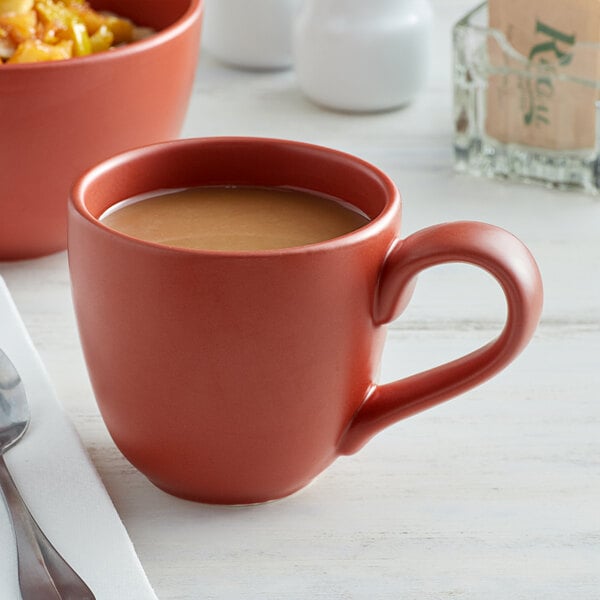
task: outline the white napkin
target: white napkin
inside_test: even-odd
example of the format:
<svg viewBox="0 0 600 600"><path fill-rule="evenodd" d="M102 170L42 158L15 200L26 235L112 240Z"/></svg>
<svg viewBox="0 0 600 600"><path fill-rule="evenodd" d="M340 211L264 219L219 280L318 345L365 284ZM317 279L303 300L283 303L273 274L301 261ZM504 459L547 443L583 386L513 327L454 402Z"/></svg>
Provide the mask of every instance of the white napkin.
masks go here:
<svg viewBox="0 0 600 600"><path fill-rule="evenodd" d="M36 520L51 542L90 587L98 600L157 600L152 590L126 531L107 493L74 428L57 400L42 363L32 343L4 282L0 276L0 346L16 367L24 383L31 411L31 424L23 439L5 454L5 458L12 476ZM13 532L4 502L0 498L0 600L19 600L16 551Z"/></svg>

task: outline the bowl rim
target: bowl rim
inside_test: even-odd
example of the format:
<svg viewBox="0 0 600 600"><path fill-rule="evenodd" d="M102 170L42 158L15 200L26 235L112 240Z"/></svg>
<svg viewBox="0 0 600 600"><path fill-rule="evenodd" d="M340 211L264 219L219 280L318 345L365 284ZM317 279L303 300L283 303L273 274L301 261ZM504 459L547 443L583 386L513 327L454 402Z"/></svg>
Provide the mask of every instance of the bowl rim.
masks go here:
<svg viewBox="0 0 600 600"><path fill-rule="evenodd" d="M50 70L76 68L82 65L115 60L143 53L162 45L180 36L183 32L191 27L197 20L201 18L204 11L204 0L189 0L187 8L180 18L167 27L159 30L148 37L128 44L105 51L93 54L61 60L6 64L0 66L0 80L4 74L42 69Z"/></svg>

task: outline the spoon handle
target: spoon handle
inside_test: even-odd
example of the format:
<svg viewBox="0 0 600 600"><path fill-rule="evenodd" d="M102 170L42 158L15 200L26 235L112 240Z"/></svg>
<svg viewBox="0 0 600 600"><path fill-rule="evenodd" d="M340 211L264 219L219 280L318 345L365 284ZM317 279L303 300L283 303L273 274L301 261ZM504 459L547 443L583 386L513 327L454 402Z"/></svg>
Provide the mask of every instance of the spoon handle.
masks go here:
<svg viewBox="0 0 600 600"><path fill-rule="evenodd" d="M19 583L23 600L94 600L95 597L88 587L57 551L46 537L31 514L20 494L7 468L4 457L0 454L0 485L13 522L17 547Z"/></svg>

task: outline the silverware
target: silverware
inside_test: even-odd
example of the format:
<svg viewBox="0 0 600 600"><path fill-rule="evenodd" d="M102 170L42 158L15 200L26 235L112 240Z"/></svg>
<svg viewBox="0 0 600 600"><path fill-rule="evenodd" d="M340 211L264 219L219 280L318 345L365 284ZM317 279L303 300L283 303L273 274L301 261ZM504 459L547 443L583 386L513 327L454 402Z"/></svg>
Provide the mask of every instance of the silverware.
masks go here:
<svg viewBox="0 0 600 600"><path fill-rule="evenodd" d="M19 584L23 600L94 600L95 597L88 587L57 551L46 537L31 514L21 496L7 468L3 454L22 438L29 424L30 416L25 390L20 377L14 366L4 352L0 348L0 485L12 519L17 545Z"/></svg>

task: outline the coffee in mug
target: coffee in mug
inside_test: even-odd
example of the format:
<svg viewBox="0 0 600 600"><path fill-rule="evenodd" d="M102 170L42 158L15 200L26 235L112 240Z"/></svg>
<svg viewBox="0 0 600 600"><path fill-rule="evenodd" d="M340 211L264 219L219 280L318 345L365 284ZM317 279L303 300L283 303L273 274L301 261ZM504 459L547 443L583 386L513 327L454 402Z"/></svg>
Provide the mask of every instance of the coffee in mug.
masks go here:
<svg viewBox="0 0 600 600"><path fill-rule="evenodd" d="M535 260L523 243L503 229L484 223L466 221L433 225L402 238L400 197L394 182L376 167L356 157L335 150L294 141L254 138L202 138L168 142L132 150L105 161L82 176L73 189L69 210L69 264L75 308L82 345L97 403L111 436L126 458L162 490L191 500L227 504L254 503L284 497L305 486L340 456L354 453L381 429L455 396L490 378L511 362L532 338L542 309L542 283ZM369 221L351 232L308 244L267 250L200 250L166 245L114 230L101 217L124 200L167 190L237 185L267 191L272 205L282 201L280 188L302 190L318 198L337 198ZM507 304L506 322L500 335L472 353L394 382L382 383L376 380L387 324L397 318L408 304L418 274L429 267L460 261L485 269L496 279Z"/></svg>
<svg viewBox="0 0 600 600"><path fill-rule="evenodd" d="M238 186L208 186L181 190L157 192L123 201L110 208L100 219L104 224L118 231L139 239L175 247L220 251L248 251L271 250L317 243L349 233L368 223L368 218L357 209L336 199L296 189Z"/></svg>

